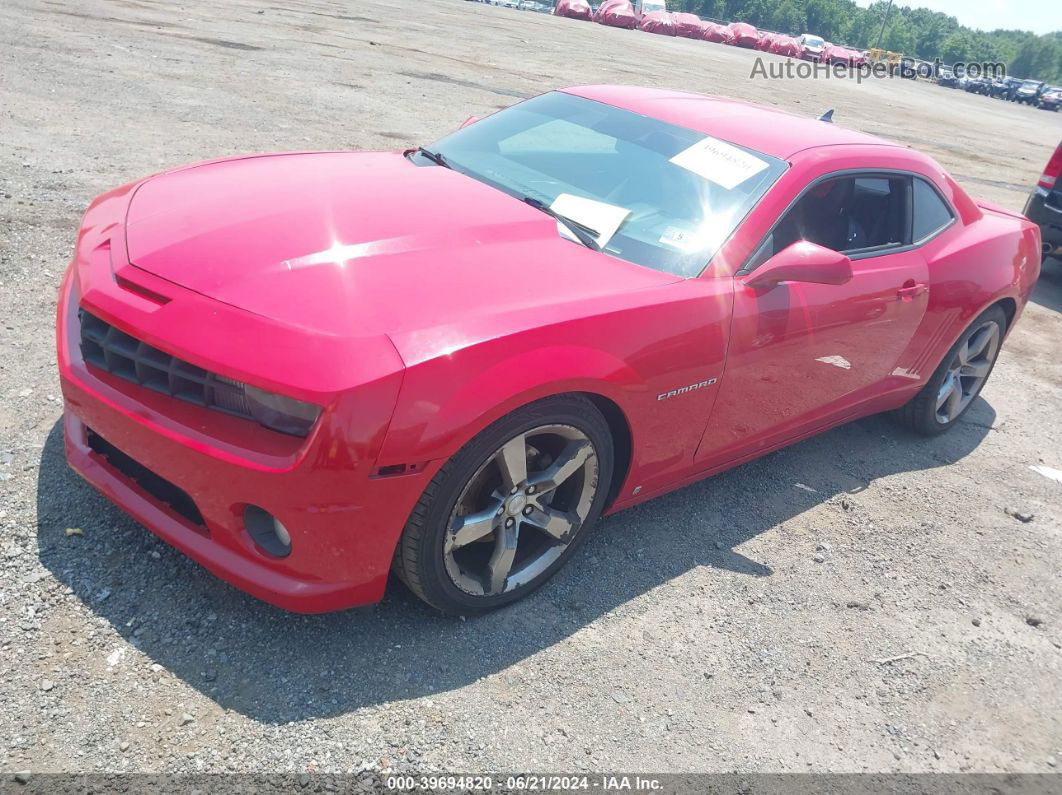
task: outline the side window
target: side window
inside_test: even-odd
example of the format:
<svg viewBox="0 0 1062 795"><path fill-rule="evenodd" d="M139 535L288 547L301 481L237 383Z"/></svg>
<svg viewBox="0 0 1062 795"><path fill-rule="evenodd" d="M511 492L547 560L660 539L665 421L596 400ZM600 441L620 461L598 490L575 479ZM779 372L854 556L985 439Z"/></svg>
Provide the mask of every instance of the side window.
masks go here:
<svg viewBox="0 0 1062 795"><path fill-rule="evenodd" d="M913 184L913 233L912 237L914 242L922 241L936 233L951 223L954 219L952 211L932 186L922 178L915 178Z"/></svg>
<svg viewBox="0 0 1062 795"><path fill-rule="evenodd" d="M822 182L811 188L786 215L773 232L773 253L777 253L798 240L810 241L830 249L850 254L867 253L904 245L906 241L908 177L883 175L839 177Z"/></svg>

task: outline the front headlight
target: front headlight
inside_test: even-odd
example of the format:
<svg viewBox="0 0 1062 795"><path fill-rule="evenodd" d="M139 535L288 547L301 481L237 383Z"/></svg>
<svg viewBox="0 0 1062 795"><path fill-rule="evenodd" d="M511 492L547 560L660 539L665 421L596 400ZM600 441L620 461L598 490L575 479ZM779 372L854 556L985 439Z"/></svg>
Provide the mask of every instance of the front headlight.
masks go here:
<svg viewBox="0 0 1062 795"><path fill-rule="evenodd" d="M321 408L313 404L265 391L249 385L244 385L244 393L252 414L259 423L274 430L284 433L304 437L308 435L321 412Z"/></svg>

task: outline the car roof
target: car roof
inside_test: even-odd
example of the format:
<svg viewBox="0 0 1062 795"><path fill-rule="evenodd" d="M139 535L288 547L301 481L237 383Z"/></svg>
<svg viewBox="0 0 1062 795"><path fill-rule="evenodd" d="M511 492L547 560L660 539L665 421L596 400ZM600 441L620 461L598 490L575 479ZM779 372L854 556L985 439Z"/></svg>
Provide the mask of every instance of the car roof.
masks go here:
<svg viewBox="0 0 1062 795"><path fill-rule="evenodd" d="M838 145L874 145L895 147L899 145L880 138L807 117L798 116L776 109L741 101L686 92L630 86L594 85L562 89L566 93L597 101L694 130L782 159L788 159L805 149Z"/></svg>

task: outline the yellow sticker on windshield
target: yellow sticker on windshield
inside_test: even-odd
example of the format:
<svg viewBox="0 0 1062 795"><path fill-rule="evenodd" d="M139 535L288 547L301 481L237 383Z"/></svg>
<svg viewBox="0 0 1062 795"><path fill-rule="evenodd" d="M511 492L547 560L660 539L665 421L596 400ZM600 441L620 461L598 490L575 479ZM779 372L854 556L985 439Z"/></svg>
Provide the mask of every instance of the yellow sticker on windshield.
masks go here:
<svg viewBox="0 0 1062 795"><path fill-rule="evenodd" d="M670 162L696 174L726 189L731 190L752 177L768 168L767 162L743 150L717 139L707 137L671 158Z"/></svg>

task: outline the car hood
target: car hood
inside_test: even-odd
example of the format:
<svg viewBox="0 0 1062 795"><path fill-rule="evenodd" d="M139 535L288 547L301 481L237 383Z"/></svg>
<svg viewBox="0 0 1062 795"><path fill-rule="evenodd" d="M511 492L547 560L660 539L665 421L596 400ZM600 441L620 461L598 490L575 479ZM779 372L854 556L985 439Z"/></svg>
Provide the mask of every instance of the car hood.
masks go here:
<svg viewBox="0 0 1062 795"><path fill-rule="evenodd" d="M407 334L447 326L450 339L467 340L457 329L474 325L480 336L503 333L516 323L542 323L591 308L587 301L679 281L678 277L621 261L560 238L555 220L512 197L443 166L416 166L399 152L264 155L219 161L169 172L149 179L134 193L125 222L130 263L178 285L283 324L346 337Z"/></svg>

